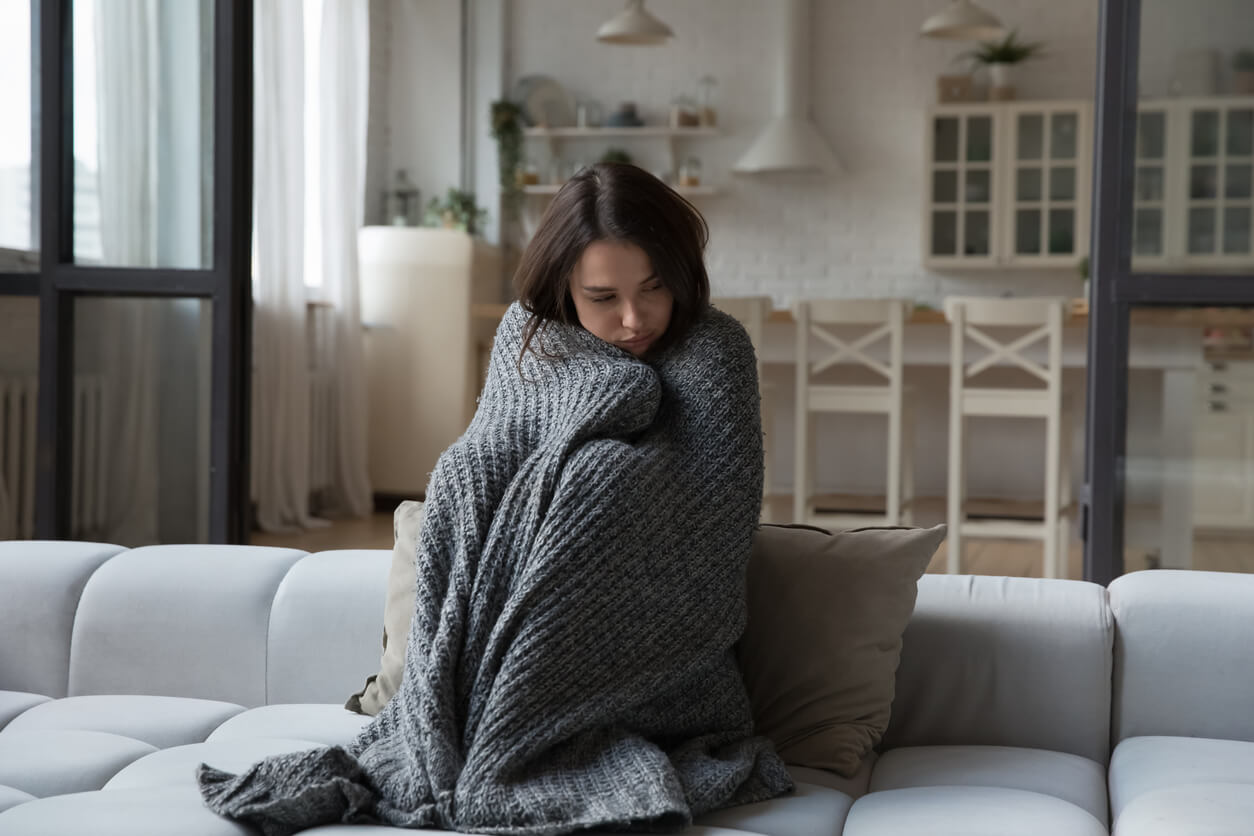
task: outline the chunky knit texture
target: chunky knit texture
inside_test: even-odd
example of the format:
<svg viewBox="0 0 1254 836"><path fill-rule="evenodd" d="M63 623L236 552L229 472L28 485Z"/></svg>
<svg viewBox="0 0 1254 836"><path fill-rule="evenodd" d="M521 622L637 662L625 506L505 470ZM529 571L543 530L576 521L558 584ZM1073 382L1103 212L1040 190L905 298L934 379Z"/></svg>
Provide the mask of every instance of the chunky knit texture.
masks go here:
<svg viewBox="0 0 1254 836"><path fill-rule="evenodd" d="M348 750L333 748L270 758L235 776L202 766L198 773L202 794L215 812L252 823L273 836L328 822L372 822L498 834L560 834L595 826L675 830L715 808L768 799L791 789L791 780L768 741L752 735L751 709L731 651L745 624L745 572L760 504L763 459L754 351L741 325L712 308L680 343L646 363L575 327L552 325L537 338L551 358L528 353L517 367L525 314L515 303L500 324L480 405L465 435L442 455L431 478L417 556L417 596L402 687Z"/></svg>

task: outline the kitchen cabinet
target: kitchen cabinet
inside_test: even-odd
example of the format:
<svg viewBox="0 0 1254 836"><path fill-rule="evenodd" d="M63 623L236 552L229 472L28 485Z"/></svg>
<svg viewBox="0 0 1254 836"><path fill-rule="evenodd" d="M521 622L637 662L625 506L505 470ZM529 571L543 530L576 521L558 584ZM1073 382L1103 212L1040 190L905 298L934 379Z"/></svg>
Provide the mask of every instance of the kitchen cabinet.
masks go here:
<svg viewBox="0 0 1254 836"><path fill-rule="evenodd" d="M942 104L929 111L926 135L926 162L923 261L931 269L986 267L1075 267L1088 249L1092 135L1090 125L1091 103L1072 101Z"/></svg>
<svg viewBox="0 0 1254 836"><path fill-rule="evenodd" d="M1226 528L1254 528L1254 360L1234 361L1216 361L1208 363L1197 376L1194 423L1194 461L1193 502L1195 527Z"/></svg>

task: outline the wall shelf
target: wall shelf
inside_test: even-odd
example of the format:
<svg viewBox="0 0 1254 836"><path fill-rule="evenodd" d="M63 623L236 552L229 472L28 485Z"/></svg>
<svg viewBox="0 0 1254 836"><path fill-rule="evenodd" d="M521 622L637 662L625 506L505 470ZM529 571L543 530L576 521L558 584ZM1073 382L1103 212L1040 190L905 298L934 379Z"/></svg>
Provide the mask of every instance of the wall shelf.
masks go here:
<svg viewBox="0 0 1254 836"><path fill-rule="evenodd" d="M705 185L701 186L671 186L680 195L689 196L711 196L719 193L719 189L715 186ZM523 186L523 194L538 196L551 196L557 193L561 186L553 184Z"/></svg>
<svg viewBox="0 0 1254 836"><path fill-rule="evenodd" d="M547 128L532 127L524 129L524 135L528 137L578 139L576 138L647 137L710 137L720 135L717 127L698 127L676 128L665 126L646 126L636 127L569 127Z"/></svg>

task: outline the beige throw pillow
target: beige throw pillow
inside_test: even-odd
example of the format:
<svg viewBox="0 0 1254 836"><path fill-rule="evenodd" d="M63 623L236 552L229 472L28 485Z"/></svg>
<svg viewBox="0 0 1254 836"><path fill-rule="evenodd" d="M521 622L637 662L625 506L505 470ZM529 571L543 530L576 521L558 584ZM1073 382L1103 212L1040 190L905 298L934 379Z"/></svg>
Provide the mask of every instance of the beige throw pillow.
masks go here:
<svg viewBox="0 0 1254 836"><path fill-rule="evenodd" d="M345 708L362 714L375 716L399 688L403 672L409 630L415 605L416 589L416 553L418 534L422 523L423 503L416 501L404 501L394 511L394 542L393 557L388 577L384 613L383 649L378 673L369 677L363 690L349 698Z"/></svg>
<svg viewBox="0 0 1254 836"><path fill-rule="evenodd" d="M866 528L832 533L813 527L762 525L756 534L747 574L748 623L737 649L758 732L772 739L786 763L829 770L850 778L887 728L904 631L914 609L918 581L947 532L943 524L930 529Z"/></svg>

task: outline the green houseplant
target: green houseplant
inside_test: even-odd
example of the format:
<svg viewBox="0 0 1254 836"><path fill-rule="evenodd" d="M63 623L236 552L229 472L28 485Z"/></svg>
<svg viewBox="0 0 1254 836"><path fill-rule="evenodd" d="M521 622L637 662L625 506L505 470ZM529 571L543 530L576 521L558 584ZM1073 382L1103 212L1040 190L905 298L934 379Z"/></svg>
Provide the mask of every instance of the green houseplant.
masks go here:
<svg viewBox="0 0 1254 836"><path fill-rule="evenodd" d="M449 188L444 199L434 198L427 204L425 221L427 226L443 227L461 230L471 235L478 235L482 233L488 215L487 211L477 205L474 192L465 191L455 188Z"/></svg>
<svg viewBox="0 0 1254 836"><path fill-rule="evenodd" d="M991 83L994 89L1011 90L1013 86L1011 68L1024 61L1042 54L1043 43L1020 40L1017 30L1011 30L1002 41L993 41L981 43L979 47L960 56L969 60L973 68L988 67ZM1013 94L1008 93L999 96L995 94L994 98L1011 98Z"/></svg>
<svg viewBox="0 0 1254 836"><path fill-rule="evenodd" d="M516 103L504 100L493 102L491 106L492 128L492 135L498 146L498 173L502 204L506 213L511 217L516 214L522 194L518 179L522 160L523 132L521 108Z"/></svg>

